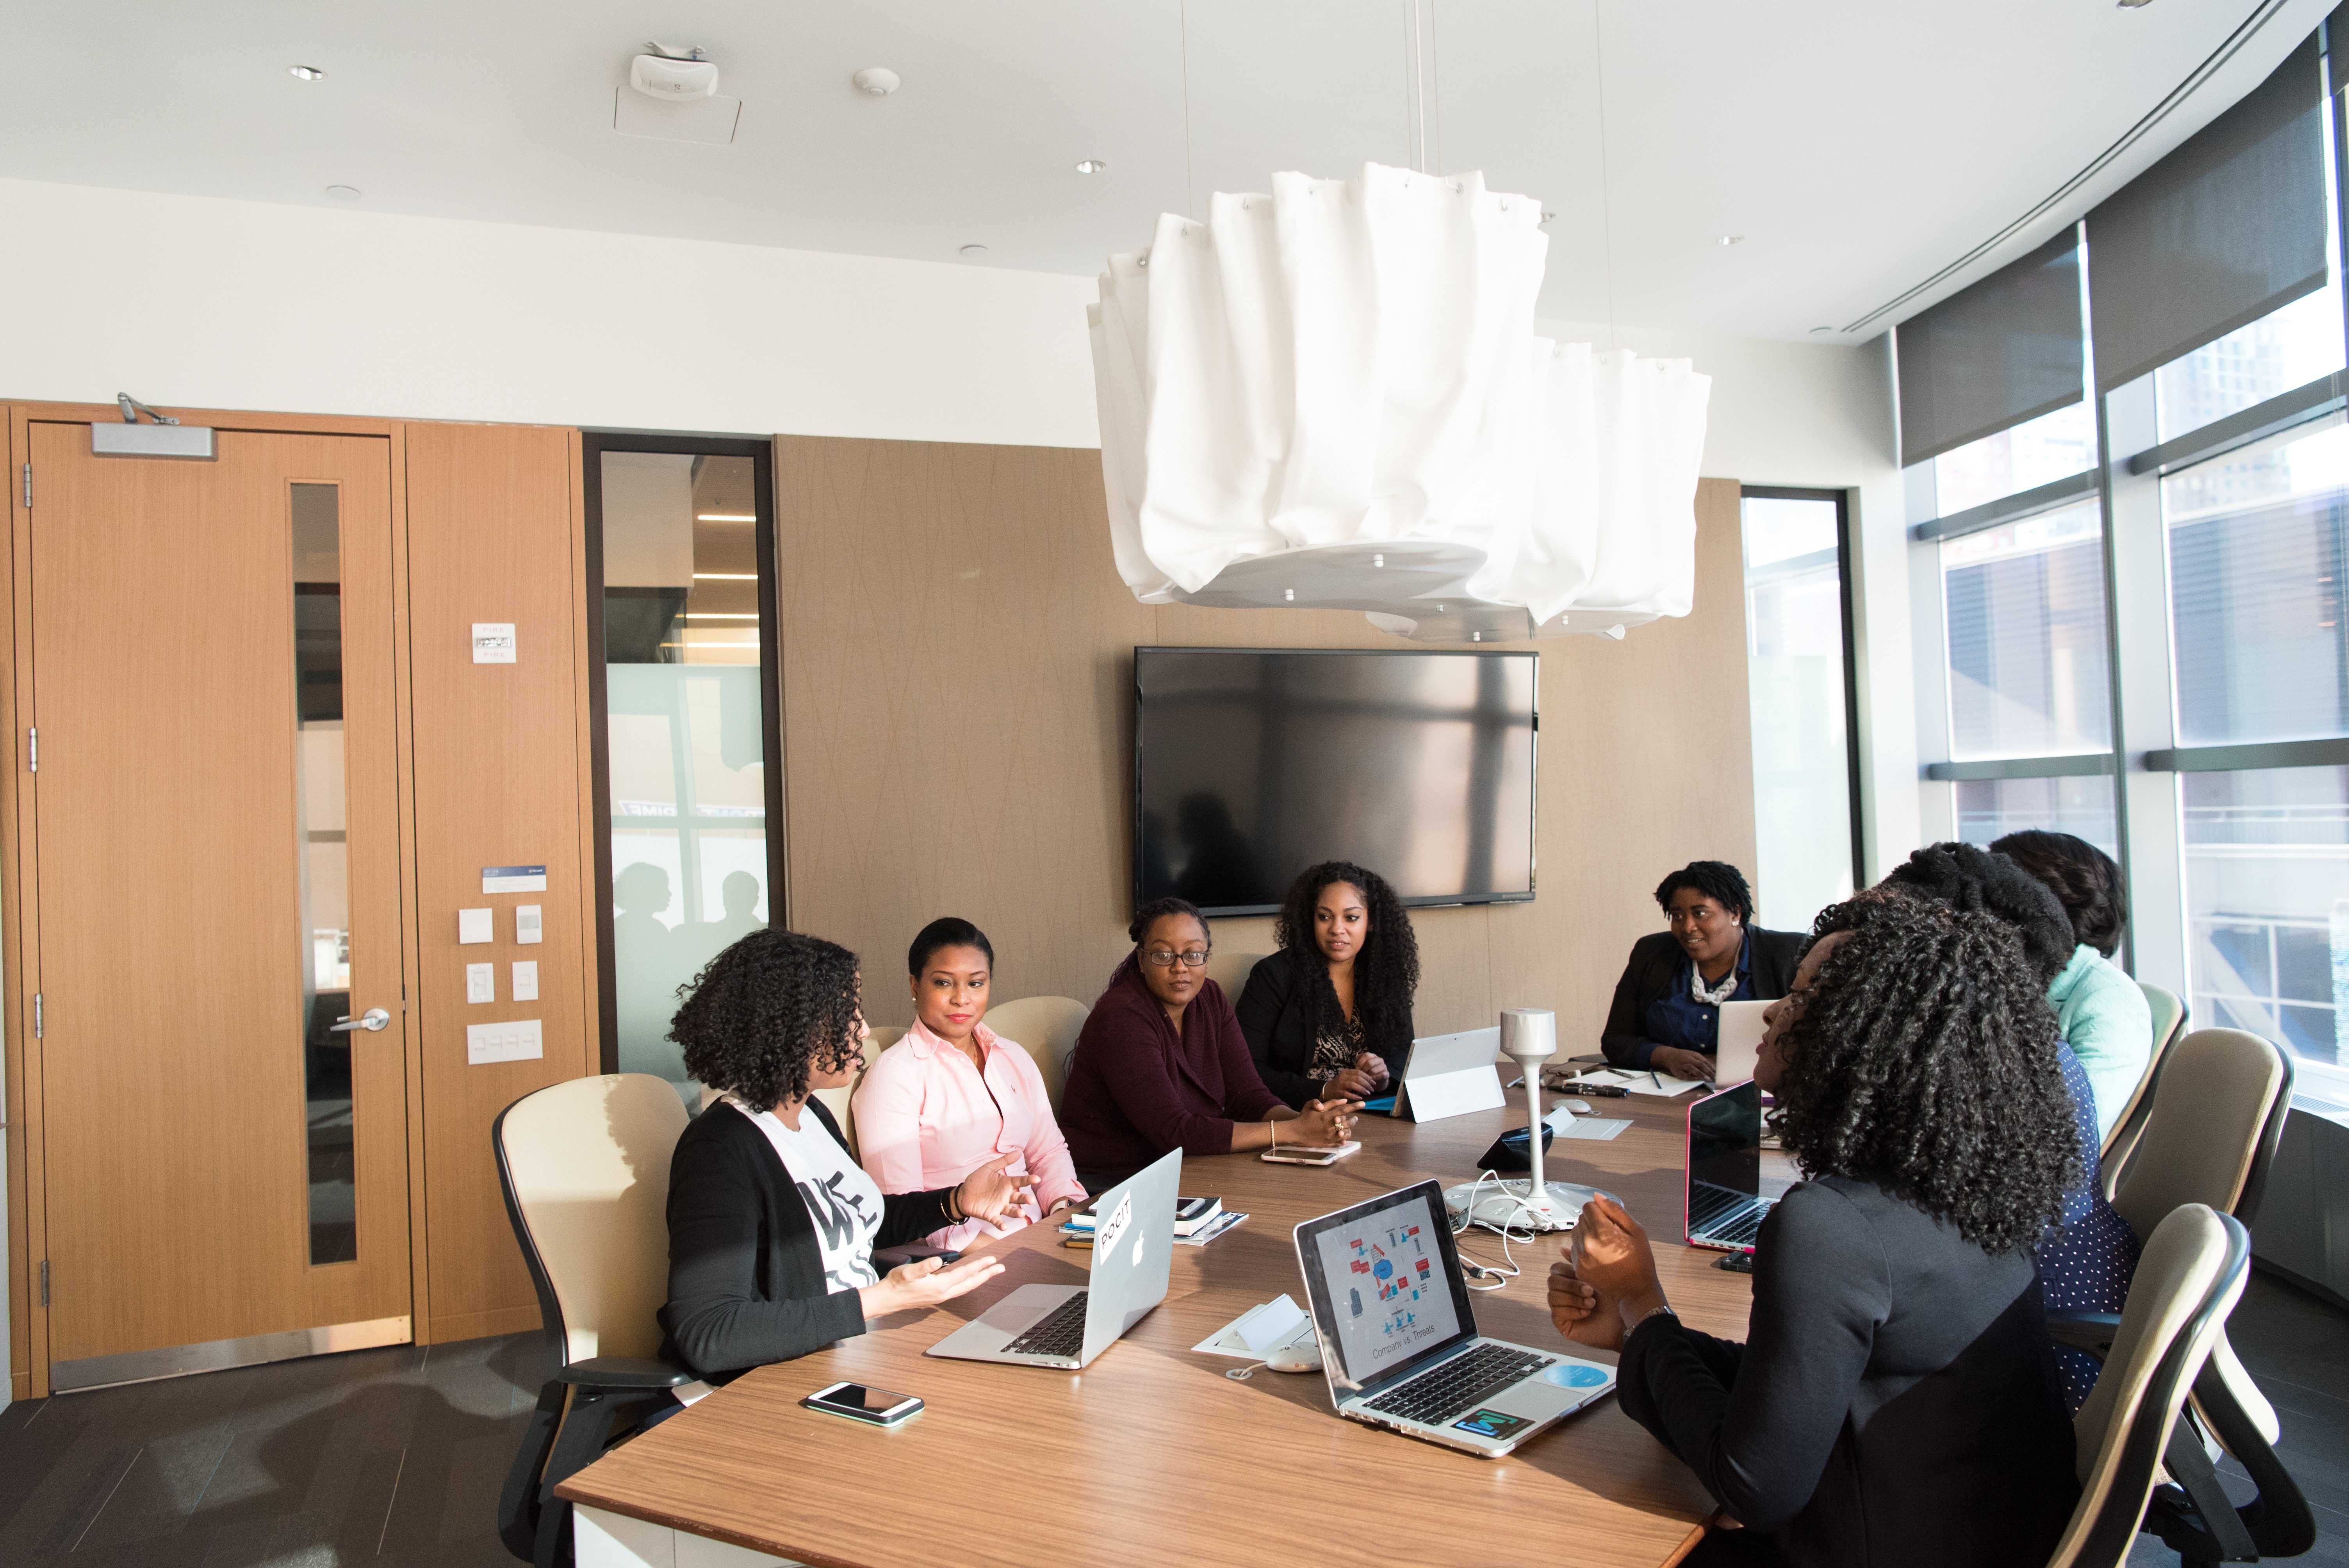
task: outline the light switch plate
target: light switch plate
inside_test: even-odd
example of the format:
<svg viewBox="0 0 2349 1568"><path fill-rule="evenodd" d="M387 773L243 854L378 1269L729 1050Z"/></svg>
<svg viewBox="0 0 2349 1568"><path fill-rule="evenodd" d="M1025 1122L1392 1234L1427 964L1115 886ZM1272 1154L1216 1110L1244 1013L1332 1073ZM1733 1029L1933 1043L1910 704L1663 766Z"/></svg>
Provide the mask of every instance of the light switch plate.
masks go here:
<svg viewBox="0 0 2349 1568"><path fill-rule="evenodd" d="M543 1055L541 1022L537 1018L467 1026L468 1065L542 1058Z"/></svg>
<svg viewBox="0 0 2349 1568"><path fill-rule="evenodd" d="M525 1002L538 999L538 964L534 961L517 961L512 964L512 999L517 1002Z"/></svg>
<svg viewBox="0 0 2349 1568"><path fill-rule="evenodd" d="M466 965L467 1003L472 1005L495 1002L494 964L491 963L472 963Z"/></svg>
<svg viewBox="0 0 2349 1568"><path fill-rule="evenodd" d="M459 928L458 939L460 944L487 944L494 940L493 911L489 908L461 909L458 912Z"/></svg>
<svg viewBox="0 0 2349 1568"><path fill-rule="evenodd" d="M516 931L515 939L517 944L537 944L543 942L542 905L534 904L517 904L515 912Z"/></svg>

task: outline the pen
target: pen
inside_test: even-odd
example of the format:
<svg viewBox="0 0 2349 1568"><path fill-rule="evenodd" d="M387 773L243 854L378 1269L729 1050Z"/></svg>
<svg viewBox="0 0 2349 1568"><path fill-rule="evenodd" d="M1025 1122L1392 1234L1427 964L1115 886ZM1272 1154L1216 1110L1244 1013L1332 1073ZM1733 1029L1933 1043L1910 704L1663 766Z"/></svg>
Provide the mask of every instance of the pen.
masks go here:
<svg viewBox="0 0 2349 1568"><path fill-rule="evenodd" d="M1655 1071L1651 1068L1649 1073L1651 1082L1651 1086L1661 1091L1661 1081Z"/></svg>

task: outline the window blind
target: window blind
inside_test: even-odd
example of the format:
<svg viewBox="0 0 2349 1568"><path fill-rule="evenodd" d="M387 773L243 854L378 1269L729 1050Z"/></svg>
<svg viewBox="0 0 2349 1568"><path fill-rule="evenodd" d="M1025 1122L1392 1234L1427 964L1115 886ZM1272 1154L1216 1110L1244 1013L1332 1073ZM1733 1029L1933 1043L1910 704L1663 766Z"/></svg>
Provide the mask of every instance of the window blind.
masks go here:
<svg viewBox="0 0 2349 1568"><path fill-rule="evenodd" d="M2083 397L2084 358L2076 231L2069 226L2036 249L1896 327L1900 407L1901 462L1914 464L2077 401Z"/></svg>
<svg viewBox="0 0 2349 1568"><path fill-rule="evenodd" d="M2110 389L2271 313L2324 284L2326 202L2321 111L2324 84L2313 36L2249 95L2088 214L2086 224L2096 372L2100 387Z"/></svg>

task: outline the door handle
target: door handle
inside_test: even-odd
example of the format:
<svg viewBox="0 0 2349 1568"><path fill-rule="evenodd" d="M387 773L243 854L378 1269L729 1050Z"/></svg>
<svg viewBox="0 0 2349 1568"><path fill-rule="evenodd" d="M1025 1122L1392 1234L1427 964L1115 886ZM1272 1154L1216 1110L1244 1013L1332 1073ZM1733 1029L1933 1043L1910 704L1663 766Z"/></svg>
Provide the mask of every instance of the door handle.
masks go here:
<svg viewBox="0 0 2349 1568"><path fill-rule="evenodd" d="M328 1032L348 1032L362 1029L373 1032L383 1030L389 1023L389 1014L384 1009L378 1007L369 1009L357 1020L346 1016Z"/></svg>

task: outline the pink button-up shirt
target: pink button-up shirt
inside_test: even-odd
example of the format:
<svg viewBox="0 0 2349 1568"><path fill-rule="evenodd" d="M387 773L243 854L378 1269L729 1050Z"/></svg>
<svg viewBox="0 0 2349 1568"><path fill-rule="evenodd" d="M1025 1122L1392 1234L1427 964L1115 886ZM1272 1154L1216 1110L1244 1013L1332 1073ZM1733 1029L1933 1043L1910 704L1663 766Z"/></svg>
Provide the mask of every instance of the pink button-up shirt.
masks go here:
<svg viewBox="0 0 2349 1568"><path fill-rule="evenodd" d="M861 1162L885 1193L921 1191L957 1185L980 1165L1002 1153L1019 1156L1008 1169L1033 1175L1035 1202L1026 1205L1018 1222L994 1226L975 1219L935 1233L926 1239L940 1246L957 1246L976 1236L1006 1234L1037 1219L1061 1197L1084 1198L1040 1074L1029 1052L980 1024L975 1032L985 1056L984 1077L964 1051L933 1033L917 1020L901 1040L883 1052L866 1071L852 1102Z"/></svg>

